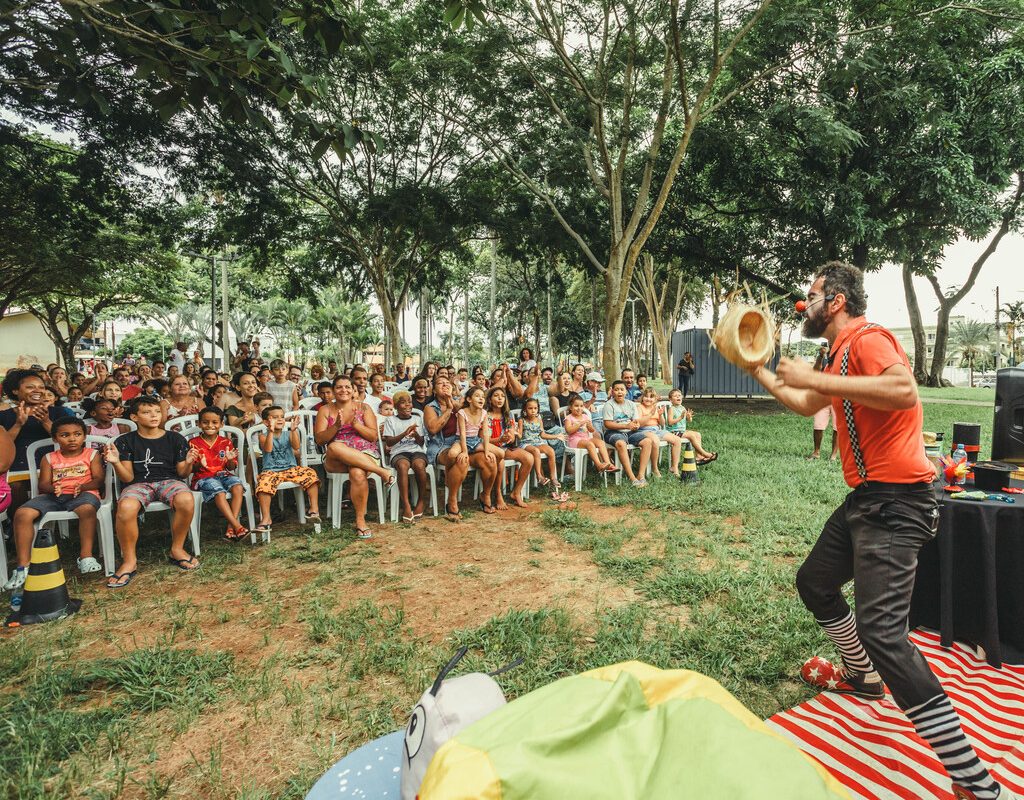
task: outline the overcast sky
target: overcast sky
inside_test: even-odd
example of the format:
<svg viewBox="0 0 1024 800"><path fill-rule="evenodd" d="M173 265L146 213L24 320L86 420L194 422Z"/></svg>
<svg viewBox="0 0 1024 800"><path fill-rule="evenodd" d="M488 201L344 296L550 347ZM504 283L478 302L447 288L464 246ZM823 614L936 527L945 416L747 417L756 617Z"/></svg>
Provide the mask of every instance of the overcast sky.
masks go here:
<svg viewBox="0 0 1024 800"><path fill-rule="evenodd" d="M1024 301L1024 235L1008 234L982 269L972 290L953 312L980 321L995 322L995 288L1000 287L1000 305L1015 301ZM901 270L898 266L888 265L879 271L866 275L865 284L868 297L868 318L889 328L909 327ZM944 266L938 275L942 288L962 286L974 261L985 248L987 241L975 242L961 240L948 248ZM937 313L937 303L931 284L924 279L915 279L917 294L924 325L935 324ZM684 327L711 327L710 306L697 321L684 321Z"/></svg>

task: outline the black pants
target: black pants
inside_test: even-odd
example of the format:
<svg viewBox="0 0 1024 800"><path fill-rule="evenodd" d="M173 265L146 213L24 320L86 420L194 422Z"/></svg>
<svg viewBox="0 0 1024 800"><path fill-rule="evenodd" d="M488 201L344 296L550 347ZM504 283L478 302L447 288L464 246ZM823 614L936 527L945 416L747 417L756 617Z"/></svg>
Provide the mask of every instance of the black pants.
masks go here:
<svg viewBox="0 0 1024 800"><path fill-rule="evenodd" d="M690 380L690 375L683 373L678 373L679 388L683 394L684 397L686 397L688 392Z"/></svg>
<svg viewBox="0 0 1024 800"><path fill-rule="evenodd" d="M919 650L908 640L908 619L919 549L934 536L938 525L938 499L931 484L905 485L870 483L853 490L826 523L817 542L797 574L796 585L802 600L818 621L827 622L843 617L850 611L840 589L852 579L856 606L857 632L865 650L902 709L918 705L944 692Z"/></svg>

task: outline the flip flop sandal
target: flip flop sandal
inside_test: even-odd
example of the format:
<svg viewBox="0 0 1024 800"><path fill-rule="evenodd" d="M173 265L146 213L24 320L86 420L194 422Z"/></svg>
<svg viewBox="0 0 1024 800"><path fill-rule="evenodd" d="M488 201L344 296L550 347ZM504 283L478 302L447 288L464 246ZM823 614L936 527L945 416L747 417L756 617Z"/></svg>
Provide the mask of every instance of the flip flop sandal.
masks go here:
<svg viewBox="0 0 1024 800"><path fill-rule="evenodd" d="M415 522L416 516L408 516L410 517L402 516L401 519L402 523L411 524Z"/></svg>
<svg viewBox="0 0 1024 800"><path fill-rule="evenodd" d="M199 565L194 556L189 556L188 558L180 559L174 559L172 556L168 556L168 563L177 566L182 572L192 572L198 569ZM194 567L184 566L193 562L197 562Z"/></svg>
<svg viewBox="0 0 1024 800"><path fill-rule="evenodd" d="M248 537L250 535L248 529L243 526L236 528L229 527L227 532L224 537L227 541L236 542Z"/></svg>
<svg viewBox="0 0 1024 800"><path fill-rule="evenodd" d="M356 528L355 532L358 539L363 540L370 539L373 535L371 530L366 528Z"/></svg>
<svg viewBox="0 0 1024 800"><path fill-rule="evenodd" d="M109 581L105 584L107 589L115 590L127 587L132 581L137 573L137 569L129 572L120 574L115 574L109 577L117 582L112 585Z"/></svg>
<svg viewBox="0 0 1024 800"><path fill-rule="evenodd" d="M265 535L270 534L273 526L269 523L261 523L252 529L252 532L255 533Z"/></svg>
<svg viewBox="0 0 1024 800"><path fill-rule="evenodd" d="M453 522L461 522L463 518L460 512L456 511L452 511L449 506L445 505L445 516L448 521Z"/></svg>

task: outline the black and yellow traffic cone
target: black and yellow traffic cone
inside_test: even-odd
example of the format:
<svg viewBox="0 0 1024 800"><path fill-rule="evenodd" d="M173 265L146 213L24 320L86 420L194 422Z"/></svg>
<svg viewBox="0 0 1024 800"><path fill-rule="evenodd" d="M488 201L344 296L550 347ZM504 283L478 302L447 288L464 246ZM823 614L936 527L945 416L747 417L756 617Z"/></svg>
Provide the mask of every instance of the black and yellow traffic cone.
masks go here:
<svg viewBox="0 0 1024 800"><path fill-rule="evenodd" d="M692 445L689 441L684 441L682 445L683 449L683 453L680 476L681 482L691 484L699 484L700 480L698 474L694 449Z"/></svg>
<svg viewBox="0 0 1024 800"><path fill-rule="evenodd" d="M36 535L31 554L31 561L24 586L21 607L7 618L6 627L13 627L57 620L78 612L82 601L70 598L52 531L42 526Z"/></svg>

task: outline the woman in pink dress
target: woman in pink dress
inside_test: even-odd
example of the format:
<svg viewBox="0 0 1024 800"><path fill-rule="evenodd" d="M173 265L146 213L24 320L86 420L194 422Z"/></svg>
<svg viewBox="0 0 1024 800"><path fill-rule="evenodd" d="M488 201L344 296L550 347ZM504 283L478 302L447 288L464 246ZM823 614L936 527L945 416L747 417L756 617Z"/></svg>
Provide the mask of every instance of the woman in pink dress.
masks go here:
<svg viewBox="0 0 1024 800"><path fill-rule="evenodd" d="M372 538L372 531L367 527L366 514L369 491L367 474L379 474L387 486L395 479L392 471L381 465L378 444L379 429L375 414L368 405L357 400L351 379L343 374L334 379L334 401L320 405L314 425L314 438L317 445L327 445L323 466L327 472L349 473L350 495L355 514L356 537L363 539Z"/></svg>

